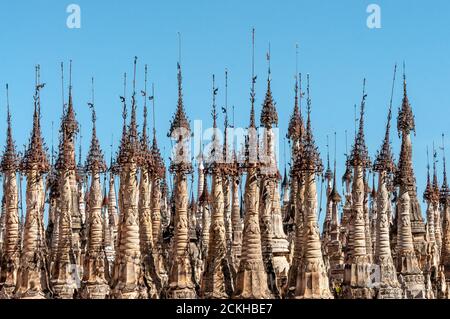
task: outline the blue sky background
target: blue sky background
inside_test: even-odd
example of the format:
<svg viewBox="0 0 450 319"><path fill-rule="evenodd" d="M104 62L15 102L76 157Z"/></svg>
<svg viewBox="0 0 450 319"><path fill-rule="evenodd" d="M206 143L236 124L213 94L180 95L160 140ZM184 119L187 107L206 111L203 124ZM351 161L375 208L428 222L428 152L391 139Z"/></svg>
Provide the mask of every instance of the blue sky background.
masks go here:
<svg viewBox="0 0 450 319"><path fill-rule="evenodd" d="M18 1L2 1L0 9L0 132L5 132L6 102L4 84L9 83L14 137L19 148L27 142L32 121L34 78L34 64L41 64L41 80L47 84L42 93L42 124L47 146L51 145L51 121L55 122L54 141L57 146L57 132L61 113L60 62L73 60L73 91L77 118L82 124L83 156L87 153L91 126L87 103L90 99L90 77L95 76L96 102L98 133L105 155L109 159L112 133L116 148L121 130L121 115L122 73L127 72L131 77L133 57L138 56L137 88L143 89L143 66L149 64L149 83L155 82L158 136L161 147L171 145L166 135L171 117L176 107L176 64L178 57L177 31L182 33L182 56L184 100L190 120L202 119L206 127L210 126L211 74L215 72L219 88L218 105L224 105L224 68L229 70L229 105L236 105L236 126L246 126L248 122L251 69L251 28L256 27L256 103L258 116L265 93L267 66L265 58L269 40L271 44L272 87L279 114L281 133L284 137L293 105L295 65L295 43L300 45L299 72L311 74L312 118L316 140L325 161L327 135L337 131L338 175L343 176L345 144L344 131L349 131L349 147L353 139L354 119L354 104L360 104L363 77L367 77L366 138L370 153L374 155L383 138L394 63L406 60L409 96L416 118L417 137L413 138L414 165L421 199L426 179L426 145L441 144L441 133L445 133L450 141L449 111L450 65L450 3L446 1L395 0L309 1L236 1L142 1L98 1L76 0L72 2L43 0L38 2ZM81 6L81 29L68 29L66 8L71 2ZM368 29L366 8L371 2L381 6L381 29ZM400 71L397 77L394 99L394 117L402 97ZM394 152L398 159L399 143L394 124L392 134ZM142 115L142 101L139 100L138 113Z"/></svg>

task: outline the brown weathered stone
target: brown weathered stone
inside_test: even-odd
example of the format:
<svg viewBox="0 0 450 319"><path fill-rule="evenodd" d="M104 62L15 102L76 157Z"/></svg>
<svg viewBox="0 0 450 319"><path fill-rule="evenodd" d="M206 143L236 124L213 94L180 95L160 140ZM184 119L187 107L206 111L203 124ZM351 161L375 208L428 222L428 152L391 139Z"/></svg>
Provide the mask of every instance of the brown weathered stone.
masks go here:
<svg viewBox="0 0 450 319"><path fill-rule="evenodd" d="M303 221L303 252L301 260L300 267L297 272L297 277L295 293L295 298L304 299L326 299L333 298L329 288L329 281L327 271L323 260L319 229L317 219L317 192L316 187L315 174L322 171L322 162L318 151L314 141L311 124L311 101L309 93L309 77L308 75L307 98L307 107L308 115L305 135L302 146L303 156L295 163L303 174L304 178Z"/></svg>
<svg viewBox="0 0 450 319"><path fill-rule="evenodd" d="M169 298L178 299L189 299L196 298L195 286L193 280L193 272L188 250L189 244L188 207L187 175L192 169L186 145L189 140L190 129L188 121L185 114L182 97L182 86L181 68L178 63L178 100L177 109L172 121L168 136L176 137L176 144L174 148L175 156L172 160L170 169L174 174L174 202L175 206L174 217L174 223L175 229L171 259L172 263L169 273L168 286L167 294Z"/></svg>
<svg viewBox="0 0 450 319"><path fill-rule="evenodd" d="M49 285L48 252L46 245L43 222L44 212L44 201L45 197L44 188L44 180L43 176L49 169L49 165L47 157L44 150L44 146L40 126L40 84L36 82L36 90L34 98L35 104L33 119L33 127L28 148L21 163L21 170L26 173L27 179L26 204L27 210L25 223L23 233L23 244L15 294L15 298L43 298L49 296L50 289ZM36 70L39 79L39 65Z"/></svg>

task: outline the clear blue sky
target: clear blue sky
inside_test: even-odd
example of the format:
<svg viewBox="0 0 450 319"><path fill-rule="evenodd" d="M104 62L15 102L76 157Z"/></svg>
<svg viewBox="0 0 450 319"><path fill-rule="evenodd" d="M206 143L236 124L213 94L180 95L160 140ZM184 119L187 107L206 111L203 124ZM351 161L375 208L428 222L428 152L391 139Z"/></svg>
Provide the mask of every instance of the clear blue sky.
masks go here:
<svg viewBox="0 0 450 319"><path fill-rule="evenodd" d="M73 89L77 119L82 123L83 151L85 156L90 138L90 114L87 103L90 99L90 77L95 76L98 134L106 155L109 159L111 134L117 146L121 130L121 105L118 97L122 94L122 73L131 74L133 57L138 56L138 90L143 87L143 63L149 64L149 83L154 82L156 89L157 127L160 146L170 145L166 135L177 98L176 90L177 32L182 34L182 60L185 104L189 118L205 120L204 126L210 126L211 74L216 73L219 105L223 104L223 74L226 67L229 71L229 104L236 106L236 125L244 126L248 123L251 62L251 28L256 27L256 104L258 114L265 93L266 63L265 54L270 40L272 61L272 87L280 118L280 128L284 136L293 105L295 62L295 43L300 44L299 71L311 74L311 89L313 108L313 125L316 139L325 160L326 135L336 131L338 139L338 174L342 177L345 147L344 130L349 130L349 144L353 138L353 105L360 102L363 77L367 77L366 139L372 157L380 145L383 137L394 63L406 61L410 102L416 117L417 136L413 140L416 175L421 199L426 177L426 146L435 141L440 145L442 131L450 138L449 113L450 53L450 5L449 1L363 0L345 1L239 1L235 0L223 1L89 1L85 0L33 2L18 0L3 3L0 9L0 86L9 83L14 137L20 149L28 139L32 118L34 79L34 65L40 63L42 80L47 84L42 93L42 122L47 146L51 145L51 121L55 122L54 140L57 146L57 130L61 113L60 62L73 60ZM66 8L71 2L81 6L81 29L67 29L66 24ZM381 6L381 29L368 29L366 8L371 2ZM5 132L5 91L0 89L0 132ZM394 98L394 117L401 100L401 79L398 73ZM393 129L393 146L397 158L399 151L399 141ZM137 111L142 115L142 100Z"/></svg>

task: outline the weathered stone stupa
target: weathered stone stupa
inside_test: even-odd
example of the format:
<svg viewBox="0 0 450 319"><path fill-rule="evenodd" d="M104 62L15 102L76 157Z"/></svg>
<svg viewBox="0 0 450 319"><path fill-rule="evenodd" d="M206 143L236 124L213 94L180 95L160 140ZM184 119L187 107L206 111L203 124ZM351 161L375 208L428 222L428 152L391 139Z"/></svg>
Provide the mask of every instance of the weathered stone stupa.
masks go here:
<svg viewBox="0 0 450 319"><path fill-rule="evenodd" d="M211 221L209 235L208 253L201 283L201 295L205 298L228 298L232 293L232 280L227 250L227 245L225 221L224 193L223 192L224 183L222 178L226 171L226 166L223 162L223 155L217 133L217 118L215 98L218 89L214 86L214 75L213 77L213 102L212 106L213 128L213 133L207 167L212 176L212 200Z"/></svg>
<svg viewBox="0 0 450 319"><path fill-rule="evenodd" d="M51 276L52 287L56 298L67 299L73 298L76 289L79 288L79 255L77 255L77 250L79 246L79 232L81 228L77 221L74 224L73 219L78 217L78 196L75 155L75 137L78 130L78 124L75 117L75 113L72 98L72 87L70 82L69 87L69 99L67 109L65 106L61 123L59 147L59 155L56 164L56 168L58 171L58 186L57 213L59 214L58 221L58 242L57 250Z"/></svg>
<svg viewBox="0 0 450 319"><path fill-rule="evenodd" d="M117 160L120 174L119 197L119 203L120 217L117 244L116 256L113 273L111 296L118 299L134 299L147 297L147 290L144 284L141 263L141 257L139 231L139 221L138 202L139 198L138 179L138 168L141 161L141 156L139 139L137 130L136 115L135 85L136 59L135 57L134 67L133 91L131 105L131 116L130 123L127 131L125 126L126 114L126 106L125 96L121 98L124 105L123 119L124 117L124 130Z"/></svg>
<svg viewBox="0 0 450 319"><path fill-rule="evenodd" d="M252 79L250 120L250 124L248 128L248 134L245 147L245 159L244 168L247 172L245 186L245 213L242 246L240 262L236 277L235 290L232 298L241 299L264 299L271 298L272 296L267 284L267 275L262 255L259 207L260 182L259 177L258 146L258 140L255 122L255 112L254 108L255 94L255 86L254 65L252 68ZM254 47L254 29L253 31L253 49Z"/></svg>
<svg viewBox="0 0 450 319"><path fill-rule="evenodd" d="M309 91L309 76L308 74L307 97L307 107L308 115L305 135L302 146L303 152L303 157L294 164L299 166L298 170L303 173L305 186L304 191L303 240L304 244L303 249L303 255L301 260L300 267L297 272L297 280L295 294L295 298L304 299L326 299L333 298L329 288L329 281L327 271L323 260L319 229L317 218L317 195L315 175L321 172L323 168L319 153L314 141L311 124L311 101Z"/></svg>
<svg viewBox="0 0 450 319"><path fill-rule="evenodd" d="M188 248L189 244L188 207L187 174L192 172L192 167L187 145L190 139L190 126L184 108L182 94L182 82L181 67L178 62L178 99L177 108L171 124L168 136L173 138L176 142L170 169L174 176L174 198L175 210L174 214L175 232L173 240L172 261L172 265L169 274L169 280L167 293L169 298L179 299L196 298L195 286L192 277L192 267L189 256Z"/></svg>
<svg viewBox="0 0 450 319"><path fill-rule="evenodd" d="M412 148L410 132L415 129L414 118L408 99L406 91L406 79L404 75L403 84L403 96L402 105L399 111L397 122L397 129L402 139L402 143L397 172L395 177L395 181L399 188L397 207L397 273L406 298L425 298L425 290L424 277L421 270L418 257L422 256L426 243L424 238L425 234L425 229L419 205L416 194L416 187L412 164Z"/></svg>
<svg viewBox="0 0 450 319"><path fill-rule="evenodd" d="M396 270L392 256L389 234L390 222L390 215L392 214L391 203L392 181L392 175L395 170L395 165L393 159L390 143L390 126L392 114L392 97L388 113L385 136L381 147L374 163L374 171L378 172L378 188L376 200L376 212L377 216L376 223L376 240L374 262L379 268L378 277L379 287L376 287L376 295L377 299L401 299L403 295L399 283L397 279Z"/></svg>
<svg viewBox="0 0 450 319"><path fill-rule="evenodd" d="M21 171L26 173L27 179L27 187L26 196L27 210L23 236L23 244L15 294L15 298L44 298L50 296L50 280L48 251L45 239L44 226L43 222L44 216L45 193L44 188L44 175L48 172L50 168L41 131L40 116L40 90L46 85L39 82L40 72L40 67L36 66L36 81L34 101L33 126L29 142L29 144L21 163Z"/></svg>
<svg viewBox="0 0 450 319"><path fill-rule="evenodd" d="M83 276L81 284L81 294L83 299L104 299L109 293L109 286L106 277L108 269L108 262L106 256L104 238L104 218L107 219L107 216L102 216L102 211L103 197L100 179L100 173L106 172L106 165L97 135L96 130L96 115L94 105L94 97L92 97L92 102L88 104L92 110L92 134L90 147L86 162L86 168L90 173L90 178L91 182L89 192L89 201L87 218L87 245L86 254L84 259Z"/></svg>
<svg viewBox="0 0 450 319"><path fill-rule="evenodd" d="M6 143L5 150L2 157L1 164L1 170L3 175L4 209L4 219L3 242L1 261L0 268L0 298L5 299L9 299L13 297L13 293L16 286L17 274L19 269L20 253L20 237L19 226L18 203L18 187L17 182L18 158L12 134L11 117L9 106L8 85L6 85L7 97L7 122Z"/></svg>
<svg viewBox="0 0 450 319"><path fill-rule="evenodd" d="M348 245L351 250L345 265L343 288L343 294L346 298L359 299L359 298L368 299L372 298L374 294L370 277L372 265L370 256L367 250L366 233L366 226L368 226L366 222L364 204L366 190L364 180L365 170L370 166L370 162L364 136L364 111L366 95L364 89L362 98L358 132L356 136L350 159L350 164L353 168L352 201L351 215L350 219Z"/></svg>

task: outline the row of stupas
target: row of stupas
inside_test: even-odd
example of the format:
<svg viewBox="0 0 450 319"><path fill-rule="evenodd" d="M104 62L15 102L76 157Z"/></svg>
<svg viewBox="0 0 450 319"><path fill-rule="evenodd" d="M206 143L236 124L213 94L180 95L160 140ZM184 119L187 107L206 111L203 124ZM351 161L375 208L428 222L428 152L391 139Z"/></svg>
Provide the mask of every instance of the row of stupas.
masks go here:
<svg viewBox="0 0 450 319"><path fill-rule="evenodd" d="M183 103L181 67L178 63L178 102L168 135L175 141L173 156L167 171L157 143L155 127L154 95L147 94L147 66L145 76L142 131L137 127L136 62L135 57L129 121L126 91L126 74L122 102L123 129L117 156L107 166L96 132L96 117L93 91L90 106L92 113L92 138L85 164L76 162L75 139L78 130L70 83L67 103L63 107L57 160L49 159L41 131L40 93L44 86L37 66L32 130L28 146L22 155L17 152L14 142L8 100L6 145L1 160L3 194L0 224L0 298L119 299L174 298L249 298L345 299L450 298L450 196L444 162L443 182L439 185L434 161L432 178L429 173L424 197L427 203L426 220L422 216L413 172L411 134L415 129L414 118L407 94L406 77L403 78L403 100L398 112L397 125L401 146L398 163L394 163L390 140L392 113L392 97L388 111L385 136L374 162L370 160L365 142L364 121L366 94L364 88L360 108L359 125L351 152L347 156L343 200L337 189L336 154L332 168L328 154L326 172L313 137L309 75L306 90L306 122L302 114L301 74L296 77L294 104L287 134L291 147L291 168L280 175L274 149L274 130L279 120L271 89L270 62L265 96L260 116L261 131L257 131L255 108L255 81L253 67L248 133L241 151L237 152L226 139L221 142L218 134L217 89L213 75L212 100L213 133L211 144L196 159L196 173L189 151L190 126ZM326 182L326 213L320 229L317 184L322 177ZM26 213L23 219L19 213L21 175L26 179ZM153 100L153 140L148 133L148 102ZM231 127L225 106L225 131ZM198 173L195 198L193 180L188 178ZM369 188L369 173L378 174Z"/></svg>

